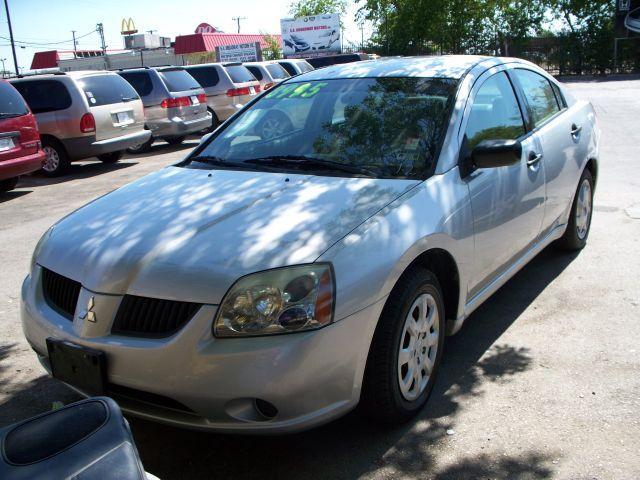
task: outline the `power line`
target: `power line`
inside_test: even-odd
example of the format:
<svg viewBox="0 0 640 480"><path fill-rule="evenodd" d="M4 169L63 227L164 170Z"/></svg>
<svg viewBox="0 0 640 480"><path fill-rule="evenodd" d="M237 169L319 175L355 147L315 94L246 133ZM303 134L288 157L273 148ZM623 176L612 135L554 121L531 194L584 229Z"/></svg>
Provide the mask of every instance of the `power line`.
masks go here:
<svg viewBox="0 0 640 480"><path fill-rule="evenodd" d="M61 44L68 43L73 43L74 39L68 39L70 40L51 42L31 42L19 40L14 40L14 43L18 43L29 46L41 46ZM97 32L93 30L81 36L76 36L75 38L76 41L82 39ZM11 39L7 37L0 36L0 39L9 40Z"/></svg>

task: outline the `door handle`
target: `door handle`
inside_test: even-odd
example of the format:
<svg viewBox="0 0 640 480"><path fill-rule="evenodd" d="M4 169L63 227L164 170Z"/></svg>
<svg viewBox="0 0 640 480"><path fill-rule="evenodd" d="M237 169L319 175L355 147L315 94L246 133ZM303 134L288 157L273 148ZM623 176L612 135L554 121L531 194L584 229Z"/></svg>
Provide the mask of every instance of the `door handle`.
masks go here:
<svg viewBox="0 0 640 480"><path fill-rule="evenodd" d="M543 154L542 153L530 152L529 157L526 162L529 167L536 165L543 158Z"/></svg>
<svg viewBox="0 0 640 480"><path fill-rule="evenodd" d="M572 124L571 130L571 134L573 137L577 137L580 133L582 129L582 126L577 126L576 124Z"/></svg>

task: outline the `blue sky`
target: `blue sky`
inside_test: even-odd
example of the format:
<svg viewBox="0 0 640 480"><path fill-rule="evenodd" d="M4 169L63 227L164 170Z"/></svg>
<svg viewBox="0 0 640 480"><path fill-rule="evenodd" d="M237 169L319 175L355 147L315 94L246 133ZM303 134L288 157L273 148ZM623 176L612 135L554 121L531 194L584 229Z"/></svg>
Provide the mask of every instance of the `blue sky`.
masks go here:
<svg viewBox="0 0 640 480"><path fill-rule="evenodd" d="M287 17L290 0L244 0L238 1L206 0L13 0L9 1L14 36L16 40L34 43L65 42L49 45L18 47L16 51L20 67L28 71L34 52L41 50L72 50L71 30L76 30L77 37L94 31L96 23L103 22L107 48L123 48L123 41L120 32L122 17L132 17L139 32L153 29L159 34L173 38L177 35L193 33L199 23L207 22L227 32L236 32L236 24L231 17L248 17L241 21L241 33L280 33L280 18ZM9 41L4 39L9 37L4 6L0 1L0 58L6 58L6 70L13 70L12 56ZM353 19L358 7L354 2L350 2L349 12L343 22L345 26L344 39L360 43L360 31ZM78 41L78 49L99 48L100 43L98 33L92 33Z"/></svg>

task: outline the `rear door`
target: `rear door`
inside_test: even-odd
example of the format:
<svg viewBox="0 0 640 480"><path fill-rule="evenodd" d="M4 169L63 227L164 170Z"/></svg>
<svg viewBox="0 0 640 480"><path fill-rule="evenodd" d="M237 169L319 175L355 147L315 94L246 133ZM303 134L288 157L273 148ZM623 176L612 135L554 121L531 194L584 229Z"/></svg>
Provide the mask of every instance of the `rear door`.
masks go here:
<svg viewBox="0 0 640 480"><path fill-rule="evenodd" d="M158 74L169 91L172 98L182 99L183 103L177 107L173 107L166 109L171 111L169 116L178 116L186 121L194 120L205 115L207 111L206 100L200 101L198 95L204 95L204 90L196 80L183 68L169 68L158 70Z"/></svg>
<svg viewBox="0 0 640 480"><path fill-rule="evenodd" d="M579 120L568 110L559 90L552 82L540 73L524 68L518 68L511 71L525 101L531 129L539 139L543 156L541 160L544 164L546 176L546 195L545 212L542 230L543 235L566 220L566 215L573 198L574 190L578 180L581 166L586 159L580 157L580 151L583 156L586 149L582 128L584 121Z"/></svg>
<svg viewBox="0 0 640 480"><path fill-rule="evenodd" d="M539 144L535 136L527 132L522 112L511 82L505 72L494 69L480 77L473 89L466 106L463 144L466 151L471 152L475 146L483 140L502 139L519 139L522 145L522 155L520 161L510 166L474 170L465 177L469 189L474 219L475 261L469 294L472 298L503 273L535 243L539 234L544 213L545 181L544 169L540 163L531 164L528 160L539 153Z"/></svg>
<svg viewBox="0 0 640 480"><path fill-rule="evenodd" d="M8 83L0 80L0 162L10 159L36 153L37 151L37 141L39 138L35 123L29 111L25 102L17 91Z"/></svg>
<svg viewBox="0 0 640 480"><path fill-rule="evenodd" d="M85 76L76 80L84 95L90 112L94 117L96 125L96 140L103 140L120 136L144 129L144 116L140 97L131 85L117 74L98 74Z"/></svg>

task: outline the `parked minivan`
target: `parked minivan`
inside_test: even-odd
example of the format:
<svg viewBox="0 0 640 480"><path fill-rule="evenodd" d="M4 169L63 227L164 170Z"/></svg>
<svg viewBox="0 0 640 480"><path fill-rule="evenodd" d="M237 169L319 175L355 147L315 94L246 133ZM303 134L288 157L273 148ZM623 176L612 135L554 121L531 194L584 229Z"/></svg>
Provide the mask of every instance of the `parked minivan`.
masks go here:
<svg viewBox="0 0 640 480"><path fill-rule="evenodd" d="M184 67L203 88L206 94L207 106L213 117L212 130L240 109L261 91L260 84L254 75L241 63L211 63Z"/></svg>
<svg viewBox="0 0 640 480"><path fill-rule="evenodd" d="M40 75L12 79L11 83L21 93L35 116L38 123L46 159L43 169L48 176L55 176L64 173L70 162L95 156L105 163L116 163L127 148L147 140L150 135L144 128L143 106L140 98L130 85L114 73L102 71L79 71L75 72Z"/></svg>
<svg viewBox="0 0 640 480"><path fill-rule="evenodd" d="M262 62L248 62L244 64L247 68L259 82L263 91L273 87L278 83L290 77L289 73L276 61L264 61Z"/></svg>
<svg viewBox="0 0 640 480"><path fill-rule="evenodd" d="M129 149L133 153L140 153L148 150L155 139L162 139L171 144L179 144L185 139L186 135L198 132L211 127L212 115L207 110L205 92L189 73L182 67L171 66L151 68L145 67L118 71L117 73L131 84L141 97L144 107L145 127L151 132L151 136L147 141Z"/></svg>
<svg viewBox="0 0 640 480"><path fill-rule="evenodd" d="M278 63L292 76L308 72L314 70L314 67L310 63L303 59L286 59L284 60L278 60Z"/></svg>
<svg viewBox="0 0 640 480"><path fill-rule="evenodd" d="M41 144L36 122L26 103L17 91L6 80L0 80L0 192L12 190L16 185L20 176L39 170L44 164L45 156Z"/></svg>

